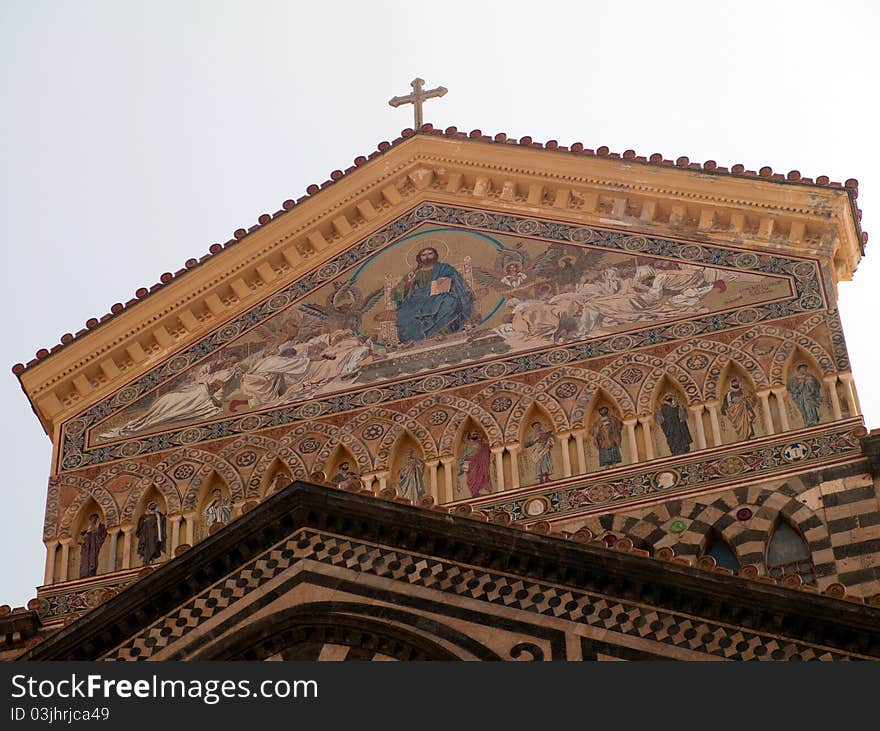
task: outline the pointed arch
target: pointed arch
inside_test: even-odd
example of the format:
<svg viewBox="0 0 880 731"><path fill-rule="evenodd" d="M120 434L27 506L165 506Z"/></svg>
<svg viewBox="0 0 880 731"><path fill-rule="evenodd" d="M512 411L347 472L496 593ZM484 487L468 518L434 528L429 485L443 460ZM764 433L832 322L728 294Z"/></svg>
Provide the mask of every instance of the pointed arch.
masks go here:
<svg viewBox="0 0 880 731"><path fill-rule="evenodd" d="M349 432L344 433L339 429L330 427L333 433L332 437L325 442L316 455L313 465L314 470L322 470L326 473L331 465L332 459L339 447L343 447L349 452L361 475L373 470L372 456L364 443L357 437Z"/></svg>
<svg viewBox="0 0 880 731"><path fill-rule="evenodd" d="M196 449L188 450L190 458L198 461L201 465L186 491L182 503L182 509L191 510L196 507L196 498L199 494L204 483L214 472L220 475L229 488L233 502L244 500L244 486L238 471L231 462L216 454ZM169 512L176 512L169 507ZM237 448L243 448L240 443Z"/></svg>
<svg viewBox="0 0 880 731"><path fill-rule="evenodd" d="M833 375L836 371L833 360L821 345L811 338L805 335L788 331L782 345L774 355L770 370L770 382L777 386L784 386L786 382L786 376L792 361L799 353L812 364L820 375Z"/></svg>
<svg viewBox="0 0 880 731"><path fill-rule="evenodd" d="M111 493L102 486L84 478L73 476L63 476L58 479L58 486L74 486L78 491L76 497L67 507L58 525L57 533L53 537L64 535L71 535L71 526L79 515L84 505L89 499L93 499L101 509L105 522L109 526L119 525L120 519L120 513L116 502Z"/></svg>
<svg viewBox="0 0 880 731"><path fill-rule="evenodd" d="M420 402L407 412L407 416L413 419L437 406L447 406L452 413L452 417L447 420L438 445L438 455L452 455L455 444L455 438L464 420L469 416L480 425L492 444L503 444L503 431L495 418L478 404L472 401L455 397L445 394L435 394Z"/></svg>
<svg viewBox="0 0 880 731"><path fill-rule="evenodd" d="M161 494L169 512L174 513L181 512L181 499L174 482L166 473L143 463L131 462L125 462L115 466L116 470L111 469L99 476L95 481L102 485L111 479L122 474L130 474L140 478L135 488L131 490L121 513L121 521L126 522L131 520L138 503L139 497L147 486L155 486L156 490Z"/></svg>
<svg viewBox="0 0 880 731"><path fill-rule="evenodd" d="M586 386L579 394L572 408L570 420L572 429L580 429L587 428L588 409L598 388L606 391L613 399L624 418L634 418L636 414L636 406L627 390L604 370L600 372L574 368L563 368L558 371L560 378L564 377L583 381Z"/></svg>
<svg viewBox="0 0 880 731"><path fill-rule="evenodd" d="M769 536L765 559L768 575L780 580L792 575L798 575L804 583L812 585L816 583L816 574L810 547L800 531L780 514L777 519Z"/></svg>
<svg viewBox="0 0 880 731"><path fill-rule="evenodd" d="M653 356L645 356L646 361L652 368L643 382L638 393L637 402L640 416L653 415L657 394L661 387L661 383L668 380L683 397L683 405L688 406L698 403L702 400L702 390L687 371L674 363L669 363Z"/></svg>

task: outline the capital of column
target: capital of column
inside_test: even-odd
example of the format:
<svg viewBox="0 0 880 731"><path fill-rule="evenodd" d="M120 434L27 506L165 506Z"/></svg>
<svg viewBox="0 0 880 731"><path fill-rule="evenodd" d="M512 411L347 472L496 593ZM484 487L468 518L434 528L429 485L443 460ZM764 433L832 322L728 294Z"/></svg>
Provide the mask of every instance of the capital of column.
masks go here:
<svg viewBox="0 0 880 731"><path fill-rule="evenodd" d="M703 404L708 410L720 408L720 400L710 400L706 401Z"/></svg>
<svg viewBox="0 0 880 731"><path fill-rule="evenodd" d="M854 378L852 373L848 371L838 372L837 376L841 381L845 383L849 383L853 382Z"/></svg>
<svg viewBox="0 0 880 731"><path fill-rule="evenodd" d="M704 409L704 404L700 403L702 404L697 404L688 406L688 408L692 413L697 414L701 414Z"/></svg>
<svg viewBox="0 0 880 731"><path fill-rule="evenodd" d="M568 439L572 437L573 433L570 429L566 431L558 432L556 436L560 439Z"/></svg>
<svg viewBox="0 0 880 731"><path fill-rule="evenodd" d="M504 451L506 447L503 445L495 445L490 447L490 450L492 454L503 454Z"/></svg>
<svg viewBox="0 0 880 731"><path fill-rule="evenodd" d="M838 378L838 374L832 374L828 375L822 376L822 380L827 384L832 385L836 384Z"/></svg>
<svg viewBox="0 0 880 731"><path fill-rule="evenodd" d="M640 421L638 417L633 417L628 419L624 419L622 423L626 426L635 426ZM648 418L650 417L645 417Z"/></svg>
<svg viewBox="0 0 880 731"><path fill-rule="evenodd" d="M439 462L443 464L443 465L452 464L455 462L455 456L443 456L439 458Z"/></svg>
<svg viewBox="0 0 880 731"><path fill-rule="evenodd" d="M756 394L759 398L764 399L768 398L772 391L772 388L761 389L756 391Z"/></svg>
<svg viewBox="0 0 880 731"><path fill-rule="evenodd" d="M644 426L646 425L650 425L654 420L653 416L642 416L638 418L638 422Z"/></svg>
<svg viewBox="0 0 880 731"><path fill-rule="evenodd" d="M770 389L772 393L778 397L784 397L787 393L787 389L783 386L775 387Z"/></svg>
<svg viewBox="0 0 880 731"><path fill-rule="evenodd" d="M436 468L440 463L440 459L438 458L436 459L430 460L426 460L425 463L427 467L432 468Z"/></svg>

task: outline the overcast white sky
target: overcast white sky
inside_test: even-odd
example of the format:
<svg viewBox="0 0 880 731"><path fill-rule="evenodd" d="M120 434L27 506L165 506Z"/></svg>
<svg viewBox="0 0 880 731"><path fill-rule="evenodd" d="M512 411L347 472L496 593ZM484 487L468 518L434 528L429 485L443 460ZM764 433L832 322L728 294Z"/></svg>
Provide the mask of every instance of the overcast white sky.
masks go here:
<svg viewBox="0 0 880 731"><path fill-rule="evenodd" d="M864 229L880 233L880 159L877 136L880 6L877 2L587 2L344 2L177 0L173 2L3 0L0 10L2 205L5 259L2 310L5 314L0 376L3 478L0 517L0 603L23 605L43 580L44 548L40 540L51 447L9 367L110 309L210 247L294 197L412 124L411 107L389 108L389 97L407 92L415 75L450 92L426 105L426 121L439 125L599 147L734 164L859 180ZM880 378L876 377L880 265L873 243L853 282L841 287L841 313L868 428L880 426Z"/></svg>

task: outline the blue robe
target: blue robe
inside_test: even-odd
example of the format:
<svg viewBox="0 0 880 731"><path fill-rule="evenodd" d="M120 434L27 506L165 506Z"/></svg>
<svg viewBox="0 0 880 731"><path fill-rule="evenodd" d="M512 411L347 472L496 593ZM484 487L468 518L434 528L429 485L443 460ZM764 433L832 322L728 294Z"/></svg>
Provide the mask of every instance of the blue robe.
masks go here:
<svg viewBox="0 0 880 731"><path fill-rule="evenodd" d="M418 277L410 284L403 283L393 292L397 303L396 318L398 338L401 343L423 340L437 334L447 334L460 331L470 318L473 306L473 295L466 285L460 273L451 265L444 263L436 263L430 273L430 280L426 281L424 275ZM447 278L451 281L449 291L431 296L431 282L442 278Z"/></svg>

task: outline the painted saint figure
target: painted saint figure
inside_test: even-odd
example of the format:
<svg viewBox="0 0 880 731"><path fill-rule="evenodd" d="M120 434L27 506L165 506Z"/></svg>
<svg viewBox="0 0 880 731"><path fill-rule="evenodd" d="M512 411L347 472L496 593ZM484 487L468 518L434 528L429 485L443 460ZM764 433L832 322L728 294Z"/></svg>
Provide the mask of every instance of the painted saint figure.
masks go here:
<svg viewBox="0 0 880 731"><path fill-rule="evenodd" d="M600 467L609 467L622 462L620 446L622 427L622 422L617 416L611 413L609 407L603 405L598 410L598 418L594 421L593 430L598 450L599 462Z"/></svg>
<svg viewBox="0 0 880 731"><path fill-rule="evenodd" d="M671 454L676 455L688 453L693 441L689 430L685 408L679 403L677 397L671 393L664 396L660 406L655 413L655 420L661 427Z"/></svg>
<svg viewBox="0 0 880 731"><path fill-rule="evenodd" d="M553 431L536 421L531 424L530 430L524 441L524 445L528 459L534 469L535 477L540 485L549 482L554 469L552 454L555 439Z"/></svg>
<svg viewBox="0 0 880 731"><path fill-rule="evenodd" d="M79 571L79 578L94 577L97 573L100 550L107 536L106 527L96 512L89 516L89 523L86 529L81 532L81 547Z"/></svg>
<svg viewBox="0 0 880 731"><path fill-rule="evenodd" d="M491 493L491 451L489 445L477 431L470 431L466 438L459 461L459 477L463 476L467 487L472 497Z"/></svg>
<svg viewBox="0 0 880 731"><path fill-rule="evenodd" d="M334 483L342 490L353 490L358 489L362 486L362 482L358 474L352 470L350 463L347 461L342 461L339 465L336 474L334 474L330 481Z"/></svg>
<svg viewBox="0 0 880 731"><path fill-rule="evenodd" d="M158 510L157 502L152 501L147 505L147 510L139 519L136 530L137 544L137 553L142 559L144 566L148 566L165 552L167 539L166 526L166 516Z"/></svg>
<svg viewBox="0 0 880 731"><path fill-rule="evenodd" d="M819 423L820 414L821 385L818 379L809 372L807 365L799 364L794 375L788 380L787 390L800 411L805 427L813 426Z"/></svg>
<svg viewBox="0 0 880 731"><path fill-rule="evenodd" d="M730 420L740 440L752 439L755 435L754 423L756 415L756 398L752 393L744 389L738 379L733 376L729 383L727 392L723 399L720 412Z"/></svg>
<svg viewBox="0 0 880 731"><path fill-rule="evenodd" d="M415 503L419 501L425 494L424 474L425 464L415 453L414 449L408 449L406 453L406 460L400 468L398 476L398 487L400 495L411 500Z"/></svg>
<svg viewBox="0 0 880 731"><path fill-rule="evenodd" d="M432 336L460 332L471 316L473 305L473 295L456 268L446 263L439 262L438 251L432 247L425 247L419 251L416 258L417 266L391 293L396 305L396 322L398 338L401 343L421 341Z"/></svg>
<svg viewBox="0 0 880 731"><path fill-rule="evenodd" d="M215 524L227 525L231 520L232 508L230 500L224 496L219 488L215 488L212 492L212 498L204 510L204 514L207 528L209 529Z"/></svg>

